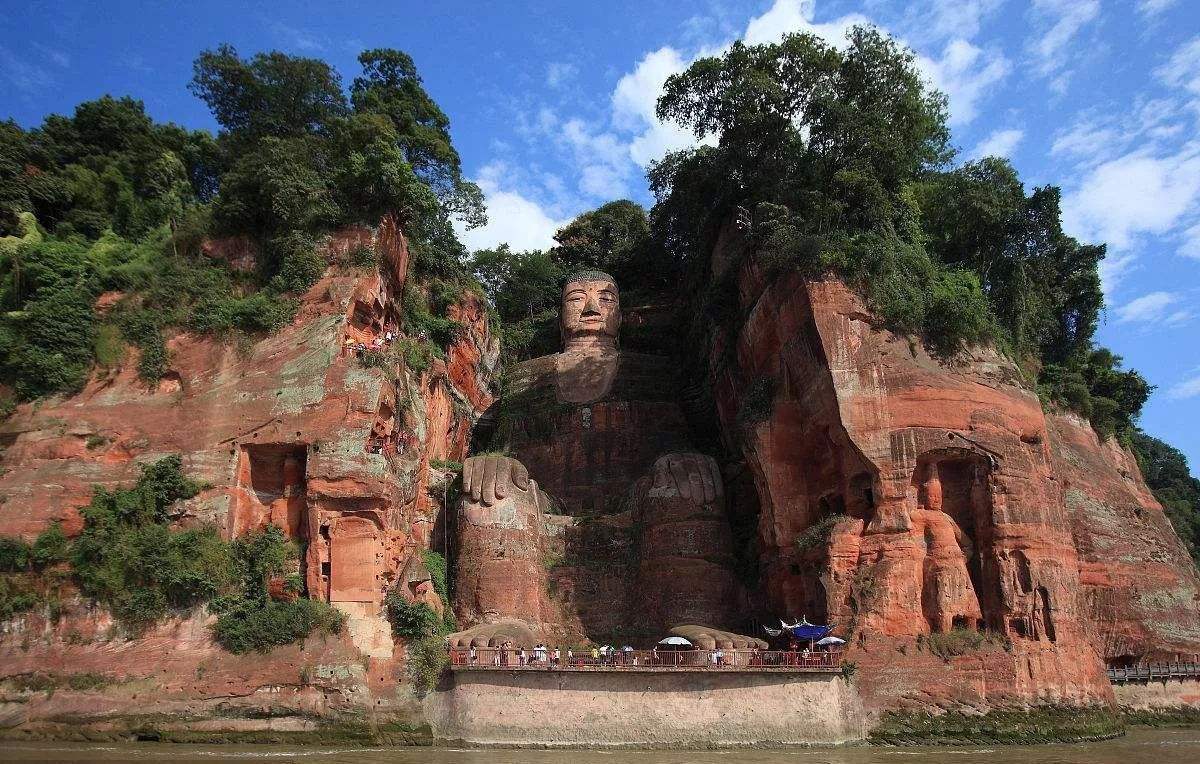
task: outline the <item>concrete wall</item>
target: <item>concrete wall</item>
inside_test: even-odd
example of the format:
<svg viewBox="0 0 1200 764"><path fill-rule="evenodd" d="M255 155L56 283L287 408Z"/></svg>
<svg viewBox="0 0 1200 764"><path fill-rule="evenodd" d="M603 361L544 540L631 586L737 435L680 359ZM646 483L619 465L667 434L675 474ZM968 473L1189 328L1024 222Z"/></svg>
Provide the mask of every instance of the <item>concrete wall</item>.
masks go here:
<svg viewBox="0 0 1200 764"><path fill-rule="evenodd" d="M1113 684L1113 689L1117 703L1122 708L1141 710L1187 706L1200 707L1200 680L1186 678L1142 683Z"/></svg>
<svg viewBox="0 0 1200 764"><path fill-rule="evenodd" d="M839 743L862 739L866 731L858 692L837 674L795 674L639 672L457 671L425 700L425 710L437 738L480 744L591 746L634 745L688 746L774 744Z"/></svg>

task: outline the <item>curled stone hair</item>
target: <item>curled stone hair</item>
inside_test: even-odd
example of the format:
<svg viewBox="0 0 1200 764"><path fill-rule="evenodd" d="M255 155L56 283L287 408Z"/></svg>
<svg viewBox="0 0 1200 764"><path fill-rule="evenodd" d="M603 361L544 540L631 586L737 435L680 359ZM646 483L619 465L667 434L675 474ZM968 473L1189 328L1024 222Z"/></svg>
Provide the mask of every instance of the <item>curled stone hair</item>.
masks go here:
<svg viewBox="0 0 1200 764"><path fill-rule="evenodd" d="M564 288L569 284L582 281L607 281L613 284L614 288L619 292L615 279L607 273L597 270L581 270L572 273L567 277L563 283Z"/></svg>

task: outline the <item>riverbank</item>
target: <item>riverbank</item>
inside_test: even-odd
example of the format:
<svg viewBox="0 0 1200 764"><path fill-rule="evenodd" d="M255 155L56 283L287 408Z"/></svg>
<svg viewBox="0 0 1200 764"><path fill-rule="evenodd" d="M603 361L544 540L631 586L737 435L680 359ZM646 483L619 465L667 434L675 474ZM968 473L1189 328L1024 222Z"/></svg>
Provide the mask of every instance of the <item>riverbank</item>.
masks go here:
<svg viewBox="0 0 1200 764"><path fill-rule="evenodd" d="M867 742L876 745L901 746L934 745L1027 745L1102 741L1121 736L1126 733L1126 724L1119 714L1106 707L1087 708L1047 706L1032 709L996 710L981 714L970 714L954 711L937 714L918 712L886 712L867 736Z"/></svg>
<svg viewBox="0 0 1200 764"><path fill-rule="evenodd" d="M303 761L309 764L678 764L681 754L665 751L637 750L467 750L440 746L416 748L351 748L334 746L254 745L205 746L201 745L163 745L152 743L49 743L21 742L0 747L0 761L76 763L109 762L169 762L175 764L254 761ZM1102 742L1031 746L947 748L943 747L910 747L900 751L883 747L862 746L775 751L759 750L740 753L737 760L756 764L895 764L900 754L905 764L962 764L966 754L972 762L1003 762L1007 764L1192 764L1200 759L1200 732L1189 729L1137 729L1122 737ZM721 751L693 751L685 755L689 764L729 764L731 754Z"/></svg>

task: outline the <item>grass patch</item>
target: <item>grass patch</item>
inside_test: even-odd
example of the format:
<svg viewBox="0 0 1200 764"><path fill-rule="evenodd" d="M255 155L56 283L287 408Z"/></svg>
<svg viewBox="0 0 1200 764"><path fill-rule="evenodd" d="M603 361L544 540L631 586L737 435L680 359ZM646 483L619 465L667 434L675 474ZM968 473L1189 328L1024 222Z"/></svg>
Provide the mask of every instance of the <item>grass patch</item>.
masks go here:
<svg viewBox="0 0 1200 764"><path fill-rule="evenodd" d="M1200 707L1190 706L1174 706L1170 707L1159 707L1148 709L1122 709L1121 716L1125 723L1132 726L1161 728L1184 727L1200 727Z"/></svg>
<svg viewBox="0 0 1200 764"><path fill-rule="evenodd" d="M1000 635L990 631L979 631L963 628L955 628L950 631L918 636L917 641L918 648L927 650L931 653L947 661L954 657L978 651L989 645L1001 646L1007 648L1008 642Z"/></svg>
<svg viewBox="0 0 1200 764"><path fill-rule="evenodd" d="M880 722L868 735L869 742L878 745L961 745L988 744L1021 745L1029 744L1102 740L1125 734L1125 725L1119 716L1104 707L1069 707L1047 706L1034 709L1009 711L997 710L980 715L951 712L936 715L922 712L886 712Z"/></svg>
<svg viewBox="0 0 1200 764"><path fill-rule="evenodd" d="M423 697L434 688L450 663L441 636L430 636L408 645L408 671L413 683L414 691L418 697Z"/></svg>
<svg viewBox="0 0 1200 764"><path fill-rule="evenodd" d="M795 544L797 551L801 553L813 549L827 546L832 532L839 522L849 518L843 514L834 514L825 517L810 526L796 539Z"/></svg>

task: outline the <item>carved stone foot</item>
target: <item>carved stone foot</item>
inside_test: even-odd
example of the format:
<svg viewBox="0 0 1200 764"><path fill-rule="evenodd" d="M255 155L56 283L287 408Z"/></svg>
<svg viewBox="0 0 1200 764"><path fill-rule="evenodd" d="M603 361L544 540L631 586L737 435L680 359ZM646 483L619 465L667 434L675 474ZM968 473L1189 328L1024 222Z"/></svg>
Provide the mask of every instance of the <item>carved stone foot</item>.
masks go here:
<svg viewBox="0 0 1200 764"><path fill-rule="evenodd" d="M530 626L522 622L509 620L495 623L480 624L465 630L451 634L447 638L451 647L462 648L471 646L480 647L498 647L509 641L514 648L521 647L528 649L533 648L539 640L538 636Z"/></svg>
<svg viewBox="0 0 1200 764"><path fill-rule="evenodd" d="M749 648L768 649L769 645L766 641L753 637L738 634L702 625L679 625L670 629L670 634L688 639L696 648L709 650L717 648L728 649L745 649Z"/></svg>

